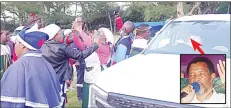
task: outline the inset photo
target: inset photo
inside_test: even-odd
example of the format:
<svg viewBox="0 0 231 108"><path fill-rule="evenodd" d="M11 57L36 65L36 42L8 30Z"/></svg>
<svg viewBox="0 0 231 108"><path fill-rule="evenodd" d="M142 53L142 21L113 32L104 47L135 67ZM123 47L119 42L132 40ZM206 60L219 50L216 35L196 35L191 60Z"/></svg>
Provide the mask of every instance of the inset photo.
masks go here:
<svg viewBox="0 0 231 108"><path fill-rule="evenodd" d="M180 79L180 103L183 104L225 104L226 102L226 55L224 54L208 54L204 55L196 54L181 54L180 59Z"/></svg>

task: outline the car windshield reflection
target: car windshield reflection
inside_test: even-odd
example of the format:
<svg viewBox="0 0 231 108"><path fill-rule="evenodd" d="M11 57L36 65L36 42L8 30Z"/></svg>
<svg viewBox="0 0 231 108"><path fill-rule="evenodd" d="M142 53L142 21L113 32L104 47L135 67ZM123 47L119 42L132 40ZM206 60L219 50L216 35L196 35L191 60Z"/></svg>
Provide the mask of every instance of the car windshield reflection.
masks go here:
<svg viewBox="0 0 231 108"><path fill-rule="evenodd" d="M149 45L149 46L146 50L145 48L144 54L154 53L171 54L199 54L199 52L194 50L192 46L190 38L198 42L202 45L201 47L206 54L226 54L230 59L230 21L173 21L163 29Z"/></svg>

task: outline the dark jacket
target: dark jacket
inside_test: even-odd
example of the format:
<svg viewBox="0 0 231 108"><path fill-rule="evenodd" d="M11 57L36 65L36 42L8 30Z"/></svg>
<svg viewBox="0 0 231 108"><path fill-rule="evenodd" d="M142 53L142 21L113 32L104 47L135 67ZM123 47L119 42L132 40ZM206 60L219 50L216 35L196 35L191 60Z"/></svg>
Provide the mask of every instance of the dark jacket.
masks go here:
<svg viewBox="0 0 231 108"><path fill-rule="evenodd" d="M119 38L116 44L115 45L115 50L114 51L116 52L117 47L120 43L121 44L127 47L127 50L126 55L129 55L130 54L132 41L130 36L128 37L123 38L125 37L123 37Z"/></svg>
<svg viewBox="0 0 231 108"><path fill-rule="evenodd" d="M75 48L71 48L71 47L65 44L62 44L56 41L52 40L45 42L42 47L41 50L45 59L52 65L55 70L58 77L60 81L62 81L69 80L70 78L73 74L73 72L70 72L69 69L70 68L69 63L69 58L71 58L77 60L82 60L89 56L90 55L96 50L98 49L98 45L95 43L90 47L83 51L81 51Z"/></svg>

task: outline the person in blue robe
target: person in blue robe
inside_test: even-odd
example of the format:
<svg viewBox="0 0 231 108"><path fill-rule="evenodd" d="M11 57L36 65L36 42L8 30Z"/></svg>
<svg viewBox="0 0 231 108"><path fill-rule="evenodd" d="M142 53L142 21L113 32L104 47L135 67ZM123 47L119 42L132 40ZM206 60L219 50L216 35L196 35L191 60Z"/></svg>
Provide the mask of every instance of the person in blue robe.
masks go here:
<svg viewBox="0 0 231 108"><path fill-rule="evenodd" d="M45 60L42 56L42 52L39 50L43 44L48 38L48 35L42 31L34 30L31 28L25 28L17 35L15 47L16 55L20 58L16 62L11 65L5 72L1 80L1 107L6 108L18 108L39 107L37 108L46 107L61 107L62 104L60 95L61 89L58 78L57 77L55 71L49 62Z"/></svg>

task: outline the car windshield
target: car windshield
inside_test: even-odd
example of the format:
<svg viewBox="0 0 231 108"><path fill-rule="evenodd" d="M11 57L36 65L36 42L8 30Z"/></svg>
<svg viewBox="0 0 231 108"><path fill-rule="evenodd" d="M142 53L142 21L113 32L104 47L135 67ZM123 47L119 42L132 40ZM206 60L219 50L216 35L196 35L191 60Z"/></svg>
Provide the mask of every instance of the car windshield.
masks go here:
<svg viewBox="0 0 231 108"><path fill-rule="evenodd" d="M15 30L12 34L12 36L16 36L21 30Z"/></svg>
<svg viewBox="0 0 231 108"><path fill-rule="evenodd" d="M196 41L202 45L201 48L204 52L206 54L226 54L230 59L230 21L174 21L170 23L153 39L146 50L145 48L144 54L156 53L169 54L199 54L198 50L194 51L194 50L191 43L191 39L195 40Z"/></svg>

